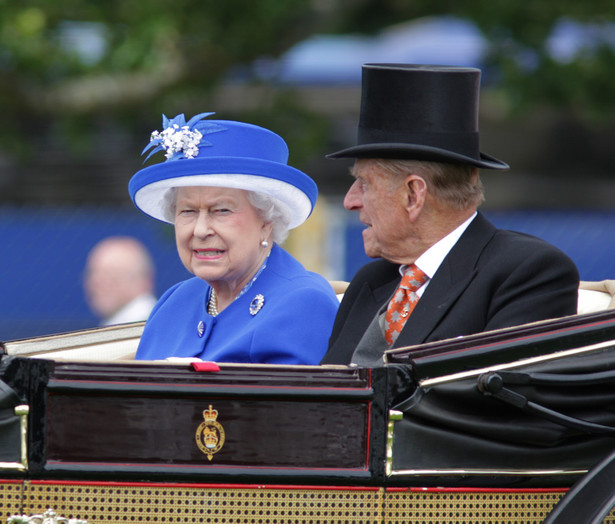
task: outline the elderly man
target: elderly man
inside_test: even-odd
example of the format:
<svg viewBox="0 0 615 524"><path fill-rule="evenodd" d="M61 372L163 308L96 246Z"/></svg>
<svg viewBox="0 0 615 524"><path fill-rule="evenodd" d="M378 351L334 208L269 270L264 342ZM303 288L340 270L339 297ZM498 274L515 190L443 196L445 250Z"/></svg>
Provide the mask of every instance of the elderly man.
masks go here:
<svg viewBox="0 0 615 524"><path fill-rule="evenodd" d="M94 246L87 256L84 285L86 297L91 309L101 320L101 325L111 325L146 320L157 301L154 292L154 269L151 257L144 245L136 239L131 237L116 236L105 238Z"/></svg>
<svg viewBox="0 0 615 524"><path fill-rule="evenodd" d="M343 202L347 209L357 211L364 226L363 235L365 251L371 257L380 259L361 268L352 280L339 309L323 364L382 365L384 350L486 331L576 313L579 278L575 265L566 255L544 241L528 235L496 229L477 209L484 199L478 168L506 170L508 165L479 151L478 110L480 70L471 68L385 64L368 64L363 67L362 102L357 145L328 156L335 158L356 158L351 174L355 179Z"/></svg>

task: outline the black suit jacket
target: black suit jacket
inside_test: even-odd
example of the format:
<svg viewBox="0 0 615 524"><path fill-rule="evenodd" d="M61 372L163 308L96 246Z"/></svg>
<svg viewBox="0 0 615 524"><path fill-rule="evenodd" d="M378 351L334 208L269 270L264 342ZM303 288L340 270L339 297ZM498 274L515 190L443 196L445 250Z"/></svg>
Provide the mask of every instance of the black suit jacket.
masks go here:
<svg viewBox="0 0 615 524"><path fill-rule="evenodd" d="M575 264L561 251L544 241L526 234L497 229L479 213L443 261L408 320L393 347L401 347L518 325L529 322L576 314L579 277ZM348 364L358 343L377 312L390 297L400 281L399 266L384 260L377 260L361 268L352 280L340 305L329 342L329 348L321 364Z"/></svg>

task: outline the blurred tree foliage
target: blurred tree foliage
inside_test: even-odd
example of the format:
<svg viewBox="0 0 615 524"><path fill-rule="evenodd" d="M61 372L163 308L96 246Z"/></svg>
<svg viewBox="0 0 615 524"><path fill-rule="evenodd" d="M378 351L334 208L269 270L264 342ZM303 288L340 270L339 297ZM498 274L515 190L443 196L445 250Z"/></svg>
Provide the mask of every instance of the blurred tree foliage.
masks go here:
<svg viewBox="0 0 615 524"><path fill-rule="evenodd" d="M70 136L78 143L89 123L110 119L131 129L142 118L151 124L152 116L176 108L189 111L185 103L201 98L234 64L248 62L261 55L281 52L314 30L315 12L306 0L224 0L149 0L145 2L70 0L0 0L0 109L4 121L2 141L5 148L19 151L24 133L37 128L42 131L52 125L55 131Z"/></svg>
<svg viewBox="0 0 615 524"><path fill-rule="evenodd" d="M0 158L30 158L40 143L63 149L63 155L77 159L90 158L94 149L111 134L120 137L146 136L163 113L170 115L216 110L209 106L211 92L233 68L263 56L277 57L291 46L314 33L374 33L387 26L424 16L447 14L474 20L491 43L490 65L497 71L497 89L513 113L546 103L585 114L611 116L615 109L615 57L611 48L603 47L566 62L556 62L545 50L545 40L557 22L564 17L591 24L614 23L615 5L612 0L539 0L530 3L505 0L442 0L436 3L429 0L104 0L0 0L0 108L3 124L0 128ZM251 111L250 121L273 126L288 139L296 165L323 148L327 139L326 120L308 111L293 94L277 90L269 107Z"/></svg>
<svg viewBox="0 0 615 524"><path fill-rule="evenodd" d="M581 118L611 119L615 110L615 76L613 72L615 64L615 3L611 0L594 0L587 2L575 0L537 0L533 2L516 2L512 0L441 0L437 2L418 0L384 0L378 1L362 0L346 13L339 31L376 32L386 25L419 17L446 14L469 19L476 23L490 43L489 63L497 72L498 89L505 98L511 113L521 114L543 105L572 111ZM586 24L588 33L598 43L594 49L582 49L568 60L558 61L548 51L546 43L558 23L566 20Z"/></svg>

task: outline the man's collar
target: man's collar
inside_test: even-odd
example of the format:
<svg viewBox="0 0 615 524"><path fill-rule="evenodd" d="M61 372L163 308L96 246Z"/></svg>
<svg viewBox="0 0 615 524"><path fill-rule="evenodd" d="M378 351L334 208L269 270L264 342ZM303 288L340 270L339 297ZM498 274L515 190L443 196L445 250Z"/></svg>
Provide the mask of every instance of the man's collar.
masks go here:
<svg viewBox="0 0 615 524"><path fill-rule="evenodd" d="M415 260L415 264L431 279L435 274L442 262L467 228L471 222L475 219L478 213L474 212L468 219L444 237L434 244ZM403 275L406 265L400 266L400 273Z"/></svg>

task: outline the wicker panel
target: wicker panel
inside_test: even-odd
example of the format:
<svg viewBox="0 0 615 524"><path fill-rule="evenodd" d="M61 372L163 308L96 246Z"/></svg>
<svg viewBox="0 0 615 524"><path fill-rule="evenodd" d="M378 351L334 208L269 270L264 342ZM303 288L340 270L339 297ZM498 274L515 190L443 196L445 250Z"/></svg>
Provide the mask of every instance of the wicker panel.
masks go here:
<svg viewBox="0 0 615 524"><path fill-rule="evenodd" d="M248 522L257 524L286 523L374 523L382 521L382 491L353 490L238 488L183 487L152 485L133 486L40 484L32 483L26 489L26 514L40 513L49 506L64 517L87 519L90 524L125 523L208 523L231 524Z"/></svg>
<svg viewBox="0 0 615 524"><path fill-rule="evenodd" d="M53 508L58 514L67 518L87 519L90 524L143 523L196 523L243 524L247 522L256 524L377 523L399 523L514 524L540 524L560 498L564 492L518 492L406 491L360 490L340 489L278 488L234 486L225 487L165 485L154 484L130 485L91 483L68 484L26 482L23 513L29 515L43 513L46 508ZM0 484L0 508L5 516L22 513L19 504L21 489L20 484ZM611 524L615 523L615 511L604 522Z"/></svg>
<svg viewBox="0 0 615 524"><path fill-rule="evenodd" d="M385 523L427 523L486 524L506 523L511 524L541 524L565 492L464 492L440 491L432 492L401 491L385 493ZM605 522L613 522L614 511Z"/></svg>
<svg viewBox="0 0 615 524"><path fill-rule="evenodd" d="M12 515L21 514L21 506L23 494L23 481L0 481L0 522L6 522L7 518Z"/></svg>

